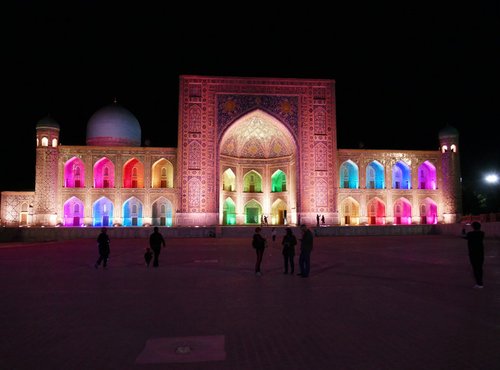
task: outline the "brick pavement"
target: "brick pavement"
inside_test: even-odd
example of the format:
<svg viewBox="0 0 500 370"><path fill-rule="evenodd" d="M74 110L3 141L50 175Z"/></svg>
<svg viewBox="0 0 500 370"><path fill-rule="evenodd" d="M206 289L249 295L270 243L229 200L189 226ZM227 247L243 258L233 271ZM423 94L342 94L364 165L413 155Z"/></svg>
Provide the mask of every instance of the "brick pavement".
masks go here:
<svg viewBox="0 0 500 370"><path fill-rule="evenodd" d="M474 290L464 239L440 235L422 236L346 237L317 237L312 257L311 275L308 279L282 274L282 258L278 244L268 248L264 257L262 277L253 274L255 256L249 240L238 238L169 239L167 248L162 251L159 269L145 268L142 257L146 239L112 239L109 268L96 270L92 267L98 255L94 239L80 239L60 242L0 244L0 370L41 369L101 370L110 369L203 369L230 370L263 369L357 369L469 369L494 370L500 367L500 240L486 240L485 290Z"/></svg>

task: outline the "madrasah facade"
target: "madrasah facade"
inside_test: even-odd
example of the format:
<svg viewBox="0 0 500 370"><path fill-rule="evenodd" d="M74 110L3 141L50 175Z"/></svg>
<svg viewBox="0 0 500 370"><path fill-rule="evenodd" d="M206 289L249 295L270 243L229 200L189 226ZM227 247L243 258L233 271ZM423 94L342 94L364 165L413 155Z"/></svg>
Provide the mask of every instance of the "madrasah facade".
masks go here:
<svg viewBox="0 0 500 370"><path fill-rule="evenodd" d="M269 225L316 224L318 215L324 216L326 225L398 225L452 223L460 221L462 204L458 131L449 125L435 133L440 144L436 150L395 150L337 149L335 80L310 79L215 77L184 75L180 77L178 133L178 147L141 147L141 127L135 116L124 107L114 103L95 112L87 123L86 146L61 145L58 139L62 126L49 116L36 123L36 168L35 189L31 192L2 191L1 196L1 219L5 226L59 226L63 227L142 226L258 225L266 218Z"/></svg>

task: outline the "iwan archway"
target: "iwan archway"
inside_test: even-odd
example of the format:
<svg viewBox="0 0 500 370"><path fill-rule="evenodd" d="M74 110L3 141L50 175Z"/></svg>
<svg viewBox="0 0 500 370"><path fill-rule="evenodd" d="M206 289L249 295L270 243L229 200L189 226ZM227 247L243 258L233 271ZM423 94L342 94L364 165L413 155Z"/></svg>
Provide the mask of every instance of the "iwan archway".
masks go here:
<svg viewBox="0 0 500 370"><path fill-rule="evenodd" d="M297 197L296 193L297 185L297 148L294 138L288 128L281 122L273 116L257 108L236 120L221 136L219 155L220 170L219 175L219 223L223 225L266 223L270 225L283 225L297 222ZM254 214L249 215L248 212L255 212L255 207L248 207L247 204L259 204L260 208L257 221Z"/></svg>

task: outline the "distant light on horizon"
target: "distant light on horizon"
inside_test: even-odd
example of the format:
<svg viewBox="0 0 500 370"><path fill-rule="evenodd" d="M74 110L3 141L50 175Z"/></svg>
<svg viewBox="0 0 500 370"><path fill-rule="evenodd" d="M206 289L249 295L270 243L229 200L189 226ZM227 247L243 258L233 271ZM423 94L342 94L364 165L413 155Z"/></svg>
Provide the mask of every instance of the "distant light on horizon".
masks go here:
<svg viewBox="0 0 500 370"><path fill-rule="evenodd" d="M495 184L499 182L499 176L497 174L491 173L493 174L487 174L485 177L485 181L490 184Z"/></svg>

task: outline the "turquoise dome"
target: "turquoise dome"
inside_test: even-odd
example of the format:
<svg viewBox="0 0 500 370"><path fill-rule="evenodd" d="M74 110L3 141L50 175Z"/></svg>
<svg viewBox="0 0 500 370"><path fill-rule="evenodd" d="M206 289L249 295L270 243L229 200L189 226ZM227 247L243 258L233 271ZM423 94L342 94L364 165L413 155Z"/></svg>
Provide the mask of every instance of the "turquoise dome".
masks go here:
<svg viewBox="0 0 500 370"><path fill-rule="evenodd" d="M104 107L94 113L87 123L87 132L86 143L90 146L140 146L141 142L141 127L136 117L129 111L123 107L115 103Z"/></svg>

